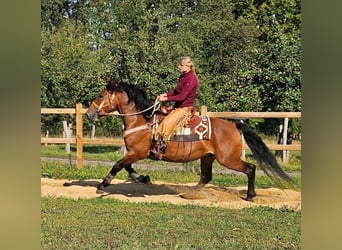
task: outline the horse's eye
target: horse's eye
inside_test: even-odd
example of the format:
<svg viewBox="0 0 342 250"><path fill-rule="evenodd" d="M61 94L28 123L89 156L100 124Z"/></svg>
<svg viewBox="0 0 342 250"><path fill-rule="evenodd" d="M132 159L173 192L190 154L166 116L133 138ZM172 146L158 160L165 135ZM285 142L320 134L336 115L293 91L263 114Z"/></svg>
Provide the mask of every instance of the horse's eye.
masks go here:
<svg viewBox="0 0 342 250"><path fill-rule="evenodd" d="M102 98L103 98L103 95L101 94L97 97Z"/></svg>

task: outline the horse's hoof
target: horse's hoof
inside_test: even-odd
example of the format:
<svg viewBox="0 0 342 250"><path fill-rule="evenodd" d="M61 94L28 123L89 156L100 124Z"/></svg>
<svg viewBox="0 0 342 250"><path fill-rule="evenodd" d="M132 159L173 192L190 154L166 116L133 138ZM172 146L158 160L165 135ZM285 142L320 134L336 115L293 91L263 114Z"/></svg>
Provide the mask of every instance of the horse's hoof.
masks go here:
<svg viewBox="0 0 342 250"><path fill-rule="evenodd" d="M108 184L107 184L103 182L97 185L97 189L102 190L106 187L110 185Z"/></svg>
<svg viewBox="0 0 342 250"><path fill-rule="evenodd" d="M101 189L97 189L96 192L97 194L101 194L105 193L105 191Z"/></svg>
<svg viewBox="0 0 342 250"><path fill-rule="evenodd" d="M146 184L151 184L151 181L149 176L147 175L145 176L141 175L138 177L138 181Z"/></svg>
<svg viewBox="0 0 342 250"><path fill-rule="evenodd" d="M253 202L253 198L254 196L255 198L256 194L254 190L253 191L247 192L247 196L245 200L251 202Z"/></svg>
<svg viewBox="0 0 342 250"><path fill-rule="evenodd" d="M248 196L245 198L244 199L244 200L249 202L253 202L253 197L255 197L255 195L251 195L253 196Z"/></svg>
<svg viewBox="0 0 342 250"><path fill-rule="evenodd" d="M151 182L152 184L151 179L149 175L146 175L144 179L144 183L147 184L151 184Z"/></svg>
<svg viewBox="0 0 342 250"><path fill-rule="evenodd" d="M201 182L198 182L196 186L194 186L198 189L201 189L206 186L206 184Z"/></svg>
<svg viewBox="0 0 342 250"><path fill-rule="evenodd" d="M150 177L151 176L146 175L145 178L145 184L151 184L152 183Z"/></svg>
<svg viewBox="0 0 342 250"><path fill-rule="evenodd" d="M97 187L96 193L99 194L101 194L105 192L104 188L110 185L105 183L101 182L103 183L98 184Z"/></svg>

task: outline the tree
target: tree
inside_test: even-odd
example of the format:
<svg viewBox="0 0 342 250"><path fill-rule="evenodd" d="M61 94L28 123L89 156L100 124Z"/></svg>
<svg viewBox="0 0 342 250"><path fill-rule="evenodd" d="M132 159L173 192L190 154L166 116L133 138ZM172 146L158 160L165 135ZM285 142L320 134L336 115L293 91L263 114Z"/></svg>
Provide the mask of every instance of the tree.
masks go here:
<svg viewBox="0 0 342 250"><path fill-rule="evenodd" d="M261 105L261 111L301 111L301 40L300 36L301 20L301 6L299 0L291 0L287 1L277 0L257 0L253 1L247 0L233 0L236 19L245 18L255 20L260 33L259 38L259 43L256 55L251 65L250 70L243 72L242 77L248 80L254 87L252 88L257 90L260 97ZM276 120L270 119L259 126L262 132L269 133L276 133L278 127L281 122L279 119ZM290 122L290 130L295 133L300 133L300 118Z"/></svg>
<svg viewBox="0 0 342 250"><path fill-rule="evenodd" d="M101 75L105 73L105 68L99 60L100 56L98 51L90 50L88 42L81 26L76 27L72 22L68 22L55 33L51 34L47 32L42 32L42 52L41 69L42 73L41 77L42 81L41 101L43 106L54 107L67 107L74 106L78 101L88 106L90 98L93 98L93 92L102 88Z"/></svg>
<svg viewBox="0 0 342 250"><path fill-rule="evenodd" d="M251 82L258 91L261 98L262 106L262 111L301 111L301 51L300 28L300 1L296 0L284 1L279 0L239 1L235 1L235 12L238 19L247 17L256 20L260 33L259 40L260 42L250 70L245 72L243 76Z"/></svg>
<svg viewBox="0 0 342 250"><path fill-rule="evenodd" d="M73 22L67 22L52 34L46 31L42 31L42 44L41 51L42 55L41 64L41 107L75 107L76 103L81 103L86 106L90 105L90 100L94 99L94 93L102 89L104 83L100 77L105 73L105 68L99 60L100 56L99 51L90 50L86 35L80 25L76 27ZM45 126L49 128L50 132L60 128L61 124L59 121L64 120L71 122L74 118L71 116L45 116L43 120Z"/></svg>

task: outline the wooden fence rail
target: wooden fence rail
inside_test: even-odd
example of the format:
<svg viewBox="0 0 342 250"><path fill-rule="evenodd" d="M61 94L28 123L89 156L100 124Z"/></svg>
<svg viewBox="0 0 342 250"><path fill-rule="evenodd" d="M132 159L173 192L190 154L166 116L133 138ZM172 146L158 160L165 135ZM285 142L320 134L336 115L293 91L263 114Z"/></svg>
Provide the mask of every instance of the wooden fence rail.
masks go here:
<svg viewBox="0 0 342 250"><path fill-rule="evenodd" d="M41 144L76 144L76 163L78 168L83 167L83 144L116 145L123 146L124 142L123 139L112 138L93 138L83 137L83 114L86 114L87 109L82 108L82 104L78 103L75 108L41 108L41 114L76 114L76 134L74 138L59 138L41 137ZM206 106L202 106L200 114L212 117L241 119L248 118L284 118L284 136L282 145L279 144L267 145L270 150L283 150L283 161L287 161L284 153L288 151L301 151L301 144L287 145L287 126L289 118L301 118L301 112L208 112ZM249 149L247 145L244 145L243 150Z"/></svg>

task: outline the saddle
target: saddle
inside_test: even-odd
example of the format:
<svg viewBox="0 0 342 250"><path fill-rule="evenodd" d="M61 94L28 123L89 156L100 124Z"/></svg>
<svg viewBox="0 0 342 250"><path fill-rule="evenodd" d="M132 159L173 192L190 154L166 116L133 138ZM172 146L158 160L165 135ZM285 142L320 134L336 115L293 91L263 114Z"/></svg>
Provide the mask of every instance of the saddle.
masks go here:
<svg viewBox="0 0 342 250"><path fill-rule="evenodd" d="M174 134L170 139L170 141L182 141L182 142L202 140L209 140L211 135L211 130L210 121L209 117L205 116L201 116L195 115L196 111L196 109L192 109L192 114L188 123L183 127L177 130ZM155 123L160 124L165 117L171 112L171 110L166 108L166 106L161 106L160 110L157 113Z"/></svg>

